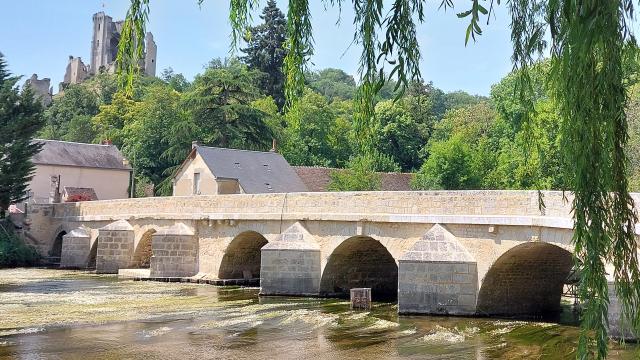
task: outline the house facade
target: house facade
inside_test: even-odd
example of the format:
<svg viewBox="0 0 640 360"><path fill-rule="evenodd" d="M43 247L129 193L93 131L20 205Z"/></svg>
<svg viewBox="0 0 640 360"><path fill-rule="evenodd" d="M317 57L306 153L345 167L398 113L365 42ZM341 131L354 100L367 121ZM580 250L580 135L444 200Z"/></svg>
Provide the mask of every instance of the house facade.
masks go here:
<svg viewBox="0 0 640 360"><path fill-rule="evenodd" d="M104 200L128 198L132 170L127 161L114 145L87 144L50 140L35 140L43 143L42 151L31 159L35 165L34 176L30 183L29 194L31 201L38 203L45 203L62 201L72 193L78 194L78 189L82 189L84 195L80 197L83 201L88 196L92 200Z"/></svg>
<svg viewBox="0 0 640 360"><path fill-rule="evenodd" d="M294 170L282 156L275 152L265 152L209 147L194 144L190 154L175 174L173 180L173 196L207 195L300 192L308 191L306 187Z"/></svg>

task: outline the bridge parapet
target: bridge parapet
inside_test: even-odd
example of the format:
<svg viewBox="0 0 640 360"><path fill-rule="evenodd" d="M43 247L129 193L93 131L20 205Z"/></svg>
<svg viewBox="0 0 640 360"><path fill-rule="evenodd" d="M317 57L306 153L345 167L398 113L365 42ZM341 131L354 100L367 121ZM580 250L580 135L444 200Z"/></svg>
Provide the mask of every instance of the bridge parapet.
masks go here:
<svg viewBox="0 0 640 360"><path fill-rule="evenodd" d="M54 206L54 217L72 220L102 220L132 217L137 218L152 217L200 219L236 218L269 219L283 218L290 219L305 218L318 220L339 216L345 218L367 216L371 221L383 218L392 218L405 222L420 215L495 217L514 216L521 217L545 217L570 218L570 203L564 200L561 192L543 192L546 209L540 210L537 191L498 191L480 190L471 191L382 192L360 192L261 194L142 198L58 204Z"/></svg>

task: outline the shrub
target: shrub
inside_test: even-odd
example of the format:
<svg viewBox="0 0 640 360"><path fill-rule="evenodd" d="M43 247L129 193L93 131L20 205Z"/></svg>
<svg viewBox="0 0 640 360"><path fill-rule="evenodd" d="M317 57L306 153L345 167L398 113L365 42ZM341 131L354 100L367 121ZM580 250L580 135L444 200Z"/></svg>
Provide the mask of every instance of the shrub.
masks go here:
<svg viewBox="0 0 640 360"><path fill-rule="evenodd" d="M0 268L12 267L33 266L39 264L40 256L34 248L26 244L11 230L12 226L11 224L5 221L6 222L0 222Z"/></svg>
<svg viewBox="0 0 640 360"><path fill-rule="evenodd" d="M369 156L358 156L351 159L347 169L333 171L330 175L331 180L327 189L331 191L376 191L381 190L381 175L375 172L375 166L374 159Z"/></svg>

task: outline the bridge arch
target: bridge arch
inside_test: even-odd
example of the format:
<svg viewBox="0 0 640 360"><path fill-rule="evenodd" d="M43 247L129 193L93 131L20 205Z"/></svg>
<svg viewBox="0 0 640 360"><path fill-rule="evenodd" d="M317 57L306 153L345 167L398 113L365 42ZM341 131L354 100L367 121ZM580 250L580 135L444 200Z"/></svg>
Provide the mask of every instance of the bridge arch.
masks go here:
<svg viewBox="0 0 640 360"><path fill-rule="evenodd" d="M218 271L218 279L251 279L260 277L261 257L261 248L268 243L267 239L260 233L253 231L244 231L237 235L227 246Z"/></svg>
<svg viewBox="0 0 640 360"><path fill-rule="evenodd" d="M67 231L65 230L59 230L57 233L56 237L54 239L51 249L48 254L50 257L60 259L62 254L62 250L63 238L67 233Z"/></svg>
<svg viewBox="0 0 640 360"><path fill-rule="evenodd" d="M51 245L47 254L49 257L61 259L62 250L63 236L71 232L73 228L70 223L64 223L56 228L52 235L54 236L49 244Z"/></svg>
<svg viewBox="0 0 640 360"><path fill-rule="evenodd" d="M558 246L542 242L529 242L514 247L499 257L489 269L482 282L478 297L477 310L478 314L505 316L528 317L546 317L556 315L560 312L560 303L565 281L570 275L573 264L573 258L570 252Z"/></svg>
<svg viewBox="0 0 640 360"><path fill-rule="evenodd" d="M97 238L91 242L89 256L87 264L87 268L90 269L96 269L97 253L98 244L98 240Z"/></svg>
<svg viewBox="0 0 640 360"><path fill-rule="evenodd" d="M132 267L137 268L150 268L150 263L152 255L152 240L153 234L157 231L154 227L141 233L140 237L137 242L135 240L136 248L135 246L132 262Z"/></svg>
<svg viewBox="0 0 640 360"><path fill-rule="evenodd" d="M366 236L355 236L347 239L337 246L330 255L322 273L320 285L320 296L349 297L350 288L368 287L372 289L372 298L378 300L396 300L398 287L398 267L394 258L385 246L374 238Z"/></svg>

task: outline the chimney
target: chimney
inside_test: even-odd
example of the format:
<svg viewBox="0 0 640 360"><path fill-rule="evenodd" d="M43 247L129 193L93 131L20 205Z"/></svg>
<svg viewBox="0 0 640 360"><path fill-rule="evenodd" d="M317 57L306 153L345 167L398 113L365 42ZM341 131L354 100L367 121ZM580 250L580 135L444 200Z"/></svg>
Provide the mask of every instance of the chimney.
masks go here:
<svg viewBox="0 0 640 360"><path fill-rule="evenodd" d="M60 188L60 179L61 179L60 175L51 175L50 178L50 184L49 203L60 203L61 199Z"/></svg>
<svg viewBox="0 0 640 360"><path fill-rule="evenodd" d="M197 141L192 141L192 149L195 149L196 147L201 145L199 141L195 140Z"/></svg>
<svg viewBox="0 0 640 360"><path fill-rule="evenodd" d="M272 147L270 151L271 152L277 152L277 142L275 138L272 138Z"/></svg>
<svg viewBox="0 0 640 360"><path fill-rule="evenodd" d="M101 145L111 145L113 144L111 140L109 139L105 139L101 141Z"/></svg>

